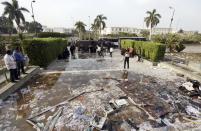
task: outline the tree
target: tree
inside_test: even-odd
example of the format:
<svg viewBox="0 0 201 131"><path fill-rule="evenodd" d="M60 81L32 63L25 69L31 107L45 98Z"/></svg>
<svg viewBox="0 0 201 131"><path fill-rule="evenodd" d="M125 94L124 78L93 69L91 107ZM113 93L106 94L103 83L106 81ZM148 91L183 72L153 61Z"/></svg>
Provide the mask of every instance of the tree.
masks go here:
<svg viewBox="0 0 201 131"><path fill-rule="evenodd" d="M178 32L178 33L183 34L184 32L183 28L182 30L181 28Z"/></svg>
<svg viewBox="0 0 201 131"><path fill-rule="evenodd" d="M185 47L182 43L182 39L180 35L176 34L159 34L157 35L153 35L153 38L152 38L154 42L166 44L166 45L170 52L180 52L185 49Z"/></svg>
<svg viewBox="0 0 201 131"><path fill-rule="evenodd" d="M28 23L30 22L25 22L25 23L24 27L27 32L30 33L36 33L34 32L39 33L43 31L43 29L41 24L37 22L32 22Z"/></svg>
<svg viewBox="0 0 201 131"><path fill-rule="evenodd" d="M7 34L16 33L17 32L12 23L9 19L3 16L1 16L0 19L0 34Z"/></svg>
<svg viewBox="0 0 201 131"><path fill-rule="evenodd" d="M157 27L157 23L158 25L160 21L159 19L161 18L161 15L157 13L156 14L156 9L153 9L153 11L148 11L146 12L148 16L147 17L146 16L144 20L146 23L147 28L151 27L150 28L150 34L149 38L151 41L152 30L156 25Z"/></svg>
<svg viewBox="0 0 201 131"><path fill-rule="evenodd" d="M21 30L20 26L25 23L25 18L23 14L23 12L29 12L28 9L27 9L23 7L19 7L18 1L16 0L12 0L12 2L11 3L4 1L6 2L2 2L2 3L5 7L4 9L3 16L8 16L8 19L13 22L14 21L15 21L19 35L20 37Z"/></svg>
<svg viewBox="0 0 201 131"><path fill-rule="evenodd" d="M147 30L142 30L140 33L142 36L143 37L147 38L148 40L148 38L150 34L151 33Z"/></svg>
<svg viewBox="0 0 201 131"><path fill-rule="evenodd" d="M106 18L102 13L101 15L99 15L95 18L94 22L94 26L99 29L99 35L101 35L101 30L105 29L106 25L105 20L107 20L107 16Z"/></svg>
<svg viewBox="0 0 201 131"><path fill-rule="evenodd" d="M78 32L80 40L81 38L82 40L81 36L82 37L83 32L87 31L85 29L86 24L83 24L85 23L81 21L77 21L75 24L75 27Z"/></svg>
<svg viewBox="0 0 201 131"><path fill-rule="evenodd" d="M95 23L91 25L91 28L93 32L94 38L95 39L97 39L98 35L98 27Z"/></svg>

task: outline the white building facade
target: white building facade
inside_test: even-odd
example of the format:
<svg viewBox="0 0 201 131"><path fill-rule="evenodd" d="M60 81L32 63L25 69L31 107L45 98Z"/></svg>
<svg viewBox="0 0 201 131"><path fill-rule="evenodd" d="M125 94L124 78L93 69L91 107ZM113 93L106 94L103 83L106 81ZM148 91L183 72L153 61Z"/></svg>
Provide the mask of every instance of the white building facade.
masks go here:
<svg viewBox="0 0 201 131"><path fill-rule="evenodd" d="M66 28L60 27L48 28L47 26L43 26L43 32L53 32L64 33L69 34L73 33L74 29L72 28Z"/></svg>
<svg viewBox="0 0 201 131"><path fill-rule="evenodd" d="M121 32L127 33L131 33L140 34L141 31L145 30L149 31L149 29L142 29L130 27L107 27L109 28L105 28L104 31L103 29L101 33L104 35L113 34L117 34ZM166 28L153 28L152 33L153 34L165 34L170 33L174 33L177 31L172 30L174 29Z"/></svg>

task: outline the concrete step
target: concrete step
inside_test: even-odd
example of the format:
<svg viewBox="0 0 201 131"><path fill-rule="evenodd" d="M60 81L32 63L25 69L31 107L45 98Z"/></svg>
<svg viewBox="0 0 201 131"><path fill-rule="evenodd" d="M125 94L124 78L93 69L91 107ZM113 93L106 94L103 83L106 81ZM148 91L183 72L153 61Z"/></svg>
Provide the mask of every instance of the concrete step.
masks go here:
<svg viewBox="0 0 201 131"><path fill-rule="evenodd" d="M32 77L40 72L40 68L36 66L32 66L34 67L30 67L26 72L27 74L21 76L20 82L19 80L17 83L8 83L4 86L0 88L0 99L4 99L3 100L7 98L7 97L18 89L22 87L26 82L32 78Z"/></svg>

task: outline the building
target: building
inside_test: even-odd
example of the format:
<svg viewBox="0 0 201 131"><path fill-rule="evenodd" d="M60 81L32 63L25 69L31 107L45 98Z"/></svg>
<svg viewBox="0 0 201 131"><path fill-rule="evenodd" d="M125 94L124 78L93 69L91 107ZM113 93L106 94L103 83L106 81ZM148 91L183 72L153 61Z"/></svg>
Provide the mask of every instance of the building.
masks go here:
<svg viewBox="0 0 201 131"><path fill-rule="evenodd" d="M174 29L166 28L153 28L152 30L152 34L162 34L175 33L173 30Z"/></svg>
<svg viewBox="0 0 201 131"><path fill-rule="evenodd" d="M53 29L51 28L46 27L48 26L42 26L43 30L43 32L53 32Z"/></svg>
<svg viewBox="0 0 201 131"><path fill-rule="evenodd" d="M117 34L121 32L130 33L132 33L139 34L141 30L136 28L126 27L107 27L109 28L105 28L101 33L105 35L110 34Z"/></svg>
<svg viewBox="0 0 201 131"><path fill-rule="evenodd" d="M48 28L47 26L43 26L43 32L57 32L61 33L72 34L74 30L73 28L66 28L60 27Z"/></svg>
<svg viewBox="0 0 201 131"><path fill-rule="evenodd" d="M127 33L131 33L140 34L140 32L144 30L148 30L149 32L149 29L143 29L131 27L107 27L109 28L105 28L101 33L104 35L113 34L117 34L121 32ZM174 33L176 32L172 29L168 28L153 28L152 33L153 34L166 34L170 32L173 33Z"/></svg>
<svg viewBox="0 0 201 131"><path fill-rule="evenodd" d="M199 32L200 31L183 31L183 33L189 35L193 35Z"/></svg>

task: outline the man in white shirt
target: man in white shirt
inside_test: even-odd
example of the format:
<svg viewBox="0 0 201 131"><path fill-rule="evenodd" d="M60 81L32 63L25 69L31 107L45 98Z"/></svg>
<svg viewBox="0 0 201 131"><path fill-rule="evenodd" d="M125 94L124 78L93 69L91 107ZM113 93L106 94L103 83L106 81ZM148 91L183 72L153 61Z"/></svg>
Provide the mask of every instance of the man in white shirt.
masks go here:
<svg viewBox="0 0 201 131"><path fill-rule="evenodd" d="M127 49L124 56L124 70L126 67L126 63L127 65L128 70L129 68L129 59L130 55L128 49Z"/></svg>
<svg viewBox="0 0 201 131"><path fill-rule="evenodd" d="M101 48L98 44L97 47L97 52L100 57L101 49Z"/></svg>
<svg viewBox="0 0 201 131"><path fill-rule="evenodd" d="M110 57L112 57L113 49L114 48L110 47Z"/></svg>
<svg viewBox="0 0 201 131"><path fill-rule="evenodd" d="M11 82L15 82L15 80L18 80L17 70L16 63L13 56L12 57L12 52L9 50L7 50L5 57L4 55L4 60L6 67L10 72L10 80Z"/></svg>

